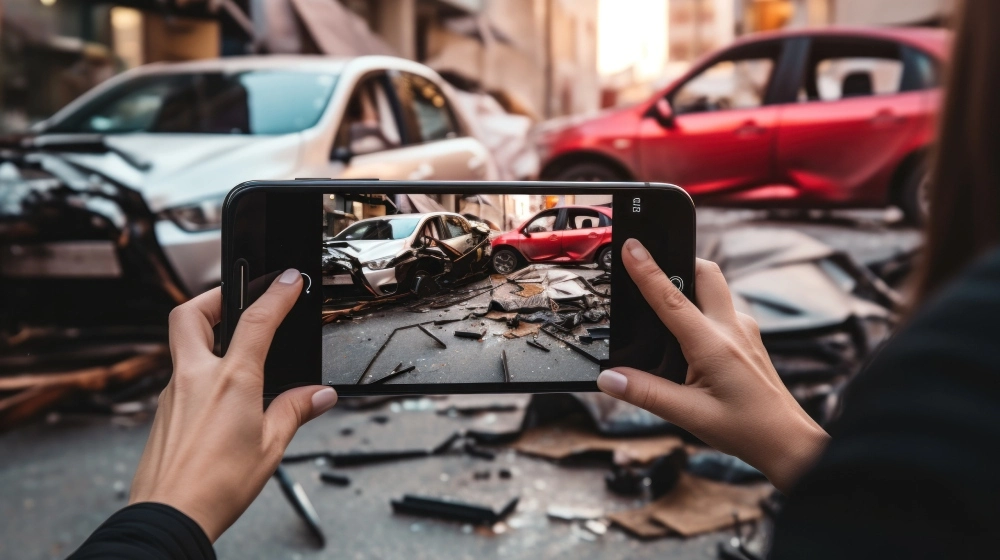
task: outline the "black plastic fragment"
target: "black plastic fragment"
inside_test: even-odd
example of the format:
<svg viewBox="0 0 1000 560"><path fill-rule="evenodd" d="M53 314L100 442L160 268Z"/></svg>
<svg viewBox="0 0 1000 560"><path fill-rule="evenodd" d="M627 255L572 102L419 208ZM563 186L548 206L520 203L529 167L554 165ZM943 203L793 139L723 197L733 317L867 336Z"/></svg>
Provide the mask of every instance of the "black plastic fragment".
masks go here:
<svg viewBox="0 0 1000 560"><path fill-rule="evenodd" d="M527 339L526 342L528 345L546 352L552 351L547 347L538 342L533 339Z"/></svg>
<svg viewBox="0 0 1000 560"><path fill-rule="evenodd" d="M327 471L320 473L320 479L325 483L343 487L350 485L350 479L346 476L336 473Z"/></svg>
<svg viewBox="0 0 1000 560"><path fill-rule="evenodd" d="M497 511L487 506L467 503L451 499L404 495L401 500L392 500L391 504L394 512L413 515L453 520L482 525L488 525L493 524L503 519L513 512L517 505L519 498L514 496L504 507Z"/></svg>
<svg viewBox="0 0 1000 560"><path fill-rule="evenodd" d="M463 444L463 449L465 453L473 457L488 460L494 460L496 456L496 453L490 450L479 447L468 441Z"/></svg>
<svg viewBox="0 0 1000 560"><path fill-rule="evenodd" d="M454 335L459 338L473 339L477 340L481 339L485 336L486 330L480 331L455 331Z"/></svg>

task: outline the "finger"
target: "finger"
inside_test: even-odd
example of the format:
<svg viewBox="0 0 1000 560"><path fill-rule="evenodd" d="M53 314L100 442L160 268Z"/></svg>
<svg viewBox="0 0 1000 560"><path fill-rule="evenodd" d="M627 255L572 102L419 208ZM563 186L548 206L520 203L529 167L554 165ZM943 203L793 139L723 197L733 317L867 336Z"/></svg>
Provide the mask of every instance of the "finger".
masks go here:
<svg viewBox="0 0 1000 560"><path fill-rule="evenodd" d="M696 259L695 276L695 285L697 305L705 315L717 321L732 325L737 320L730 290L724 276L716 263L701 259Z"/></svg>
<svg viewBox="0 0 1000 560"><path fill-rule="evenodd" d="M625 243L622 259L626 269L639 288L642 294L661 320L678 340L683 349L694 352L698 346L711 339L712 324L696 306L681 292L672 283L664 272L660 269L640 242L634 239L628 239Z"/></svg>
<svg viewBox="0 0 1000 560"><path fill-rule="evenodd" d="M679 384L634 368L619 367L600 372L597 382L598 386L604 393L644 409L672 423L684 427L697 419L706 409L704 401L705 396L696 388Z"/></svg>
<svg viewBox="0 0 1000 560"><path fill-rule="evenodd" d="M308 386L289 390L276 397L265 413L265 421L270 438L274 445L278 445L283 453L298 429L307 422L332 408L338 400L338 396L335 390L330 387L314 386Z"/></svg>
<svg viewBox="0 0 1000 560"><path fill-rule="evenodd" d="M220 288L214 288L174 308L169 314L169 343L174 359L191 355L212 354L214 343L213 327L219 323L221 316L222 295Z"/></svg>
<svg viewBox="0 0 1000 560"><path fill-rule="evenodd" d="M241 314L226 356L229 359L236 359L249 365L257 371L261 371L276 330L295 303L301 292L302 282L300 273L294 269L288 269L275 279L264 294Z"/></svg>

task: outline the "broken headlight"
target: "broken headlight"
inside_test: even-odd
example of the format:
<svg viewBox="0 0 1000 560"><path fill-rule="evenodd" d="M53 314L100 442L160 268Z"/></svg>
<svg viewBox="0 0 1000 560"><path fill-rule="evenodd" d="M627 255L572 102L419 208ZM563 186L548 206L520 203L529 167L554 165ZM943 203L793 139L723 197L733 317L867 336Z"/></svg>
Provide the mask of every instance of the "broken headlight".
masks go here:
<svg viewBox="0 0 1000 560"><path fill-rule="evenodd" d="M172 221L183 230L190 232L196 232L217 229L221 228L222 208L224 197L214 197L189 204L168 209L163 212L164 216Z"/></svg>
<svg viewBox="0 0 1000 560"><path fill-rule="evenodd" d="M371 270L379 270L387 268L393 260L393 256L380 259L374 259L361 264L362 266L370 269Z"/></svg>

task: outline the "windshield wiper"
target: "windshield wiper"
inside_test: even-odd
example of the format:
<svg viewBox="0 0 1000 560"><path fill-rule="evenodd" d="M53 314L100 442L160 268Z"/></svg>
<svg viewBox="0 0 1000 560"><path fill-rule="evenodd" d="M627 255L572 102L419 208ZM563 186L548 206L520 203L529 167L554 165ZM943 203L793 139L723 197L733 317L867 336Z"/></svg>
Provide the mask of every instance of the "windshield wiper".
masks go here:
<svg viewBox="0 0 1000 560"><path fill-rule="evenodd" d="M103 135L97 134L50 134L23 138L21 142L21 147L27 149L47 150L83 153L113 153L134 168L140 171L148 171L152 166L151 162L145 160L129 152L120 149L107 143Z"/></svg>

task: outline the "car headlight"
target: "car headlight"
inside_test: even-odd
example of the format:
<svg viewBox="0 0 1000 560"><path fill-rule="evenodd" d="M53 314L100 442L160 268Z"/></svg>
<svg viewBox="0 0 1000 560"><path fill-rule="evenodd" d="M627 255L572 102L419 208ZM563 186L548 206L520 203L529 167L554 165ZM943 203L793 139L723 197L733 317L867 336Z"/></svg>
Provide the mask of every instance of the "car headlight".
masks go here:
<svg viewBox="0 0 1000 560"><path fill-rule="evenodd" d="M193 232L220 229L224 196L206 199L193 203L168 209L162 213L165 217L174 222L177 226L186 231Z"/></svg>
<svg viewBox="0 0 1000 560"><path fill-rule="evenodd" d="M362 267L363 266L372 270L379 270L387 268L394 258L390 257L386 257L388 258L376 259L362 263Z"/></svg>

